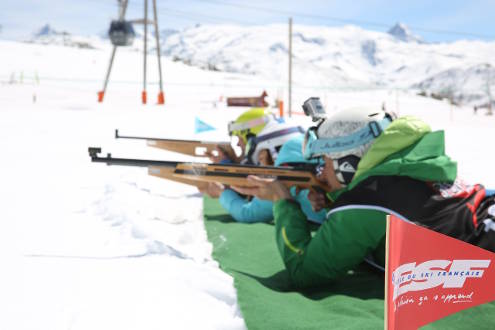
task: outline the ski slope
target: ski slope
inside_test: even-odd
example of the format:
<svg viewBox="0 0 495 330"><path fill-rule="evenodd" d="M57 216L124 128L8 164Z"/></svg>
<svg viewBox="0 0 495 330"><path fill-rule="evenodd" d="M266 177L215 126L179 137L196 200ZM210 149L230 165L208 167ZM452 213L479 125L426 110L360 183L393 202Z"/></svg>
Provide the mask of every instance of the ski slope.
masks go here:
<svg viewBox="0 0 495 330"><path fill-rule="evenodd" d="M114 130L118 128L121 134L184 139L227 140L227 122L235 118L243 109L228 109L221 100L228 96L259 95L264 88L274 98L279 90L271 86L284 83L250 75L205 71L163 58L166 106L154 105L157 93L155 55L148 58L151 83L148 89L150 105L140 105L142 54L119 49L104 104L96 103L96 92L101 88L111 48L89 49L0 41L0 147L2 158L0 177L1 222L0 235L0 257L3 263L0 279L0 329L244 329L245 325L238 307L232 278L221 271L211 256L211 244L207 241L202 218L202 198L194 188L147 176L145 168L111 167L91 162L86 149L90 146L100 147L114 156L157 159L192 159L184 156L147 147L143 141L114 140ZM299 105L309 96L320 96L329 113L349 106L366 105L376 107L384 106L403 115L412 114L422 117L436 129L446 129L447 151L459 164L459 174L467 180L495 187L493 140L495 119L484 115L481 110L475 116L471 108L451 107L448 103L420 97L415 94L384 89L353 91L295 89L294 94L294 112L300 112ZM194 128L195 117L215 127L215 131L196 134ZM307 126L311 122L297 113L292 120Z"/></svg>

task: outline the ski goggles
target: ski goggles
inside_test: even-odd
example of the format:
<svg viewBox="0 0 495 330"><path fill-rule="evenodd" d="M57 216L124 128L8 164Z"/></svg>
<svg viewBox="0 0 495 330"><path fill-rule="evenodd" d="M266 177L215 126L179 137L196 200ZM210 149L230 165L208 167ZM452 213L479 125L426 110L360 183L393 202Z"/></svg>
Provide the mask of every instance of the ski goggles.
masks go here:
<svg viewBox="0 0 495 330"><path fill-rule="evenodd" d="M388 116L379 121L373 121L364 127L355 132L348 135L330 138L318 138L317 133L318 126L312 127L306 132L304 140L304 150L303 155L306 159L310 159L327 155L331 156L332 154L355 149L372 141L380 135L388 126L391 122L391 120Z"/></svg>
<svg viewBox="0 0 495 330"><path fill-rule="evenodd" d="M231 137L233 135L242 137L244 140L244 142L248 142L246 136L250 129L255 127L258 126L267 124L271 119L271 117L269 116L262 116L264 117L253 119L248 121L242 122L238 122L232 121L228 123L228 132Z"/></svg>

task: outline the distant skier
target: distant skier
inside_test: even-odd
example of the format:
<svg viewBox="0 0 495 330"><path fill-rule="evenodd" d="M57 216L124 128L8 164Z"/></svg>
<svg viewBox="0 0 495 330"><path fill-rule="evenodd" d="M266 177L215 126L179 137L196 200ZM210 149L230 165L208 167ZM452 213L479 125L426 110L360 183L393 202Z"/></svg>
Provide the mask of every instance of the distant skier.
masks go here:
<svg viewBox="0 0 495 330"><path fill-rule="evenodd" d="M277 246L292 280L296 286L309 286L329 282L342 275L366 259L384 266L386 214L398 213L425 227L495 252L495 197L487 197L483 186L466 184L457 178L457 164L444 154L444 131L432 132L429 126L415 117L404 117L392 121L392 117L383 111L371 109L348 109L320 121L319 125L307 131L304 147L304 157L321 159L324 163L319 179L331 188L327 194L313 194L309 196L316 210L327 208L327 219L313 236L308 229L304 214L286 187L276 180L251 177L256 188L236 188L239 192L274 201L274 212Z"/></svg>

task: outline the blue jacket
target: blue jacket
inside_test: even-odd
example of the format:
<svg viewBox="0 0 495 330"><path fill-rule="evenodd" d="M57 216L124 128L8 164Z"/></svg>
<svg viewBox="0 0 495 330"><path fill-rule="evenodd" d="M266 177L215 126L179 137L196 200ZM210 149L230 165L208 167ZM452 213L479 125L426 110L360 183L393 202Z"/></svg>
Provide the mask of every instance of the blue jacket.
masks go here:
<svg viewBox="0 0 495 330"><path fill-rule="evenodd" d="M288 141L282 146L275 162L275 166L280 166L285 164L289 165L292 163L312 163L315 161L309 161L304 158L302 154L302 146L304 137L302 135L301 137L295 138ZM313 211L312 207L307 197L309 190L305 189L296 194L296 188L292 187L290 191L295 200L300 204L302 210L307 217L309 221L315 222L320 224L324 222L326 218L326 211L322 210L318 212Z"/></svg>
<svg viewBox="0 0 495 330"><path fill-rule="evenodd" d="M255 197L249 200L230 189L226 189L221 194L219 200L222 207L238 222L245 223L268 222L273 220L273 211L272 213L273 203L270 201L262 200ZM223 163L232 163L231 159L220 162Z"/></svg>
<svg viewBox="0 0 495 330"><path fill-rule="evenodd" d="M238 222L246 223L267 222L273 220L273 204L271 201L261 200L255 197L249 201L231 189L225 189L222 193L219 199L221 206ZM302 151L303 135L299 138L295 138L286 142L281 148L274 166L280 166L284 164L310 162L302 156ZM318 212L314 212L307 197L309 190L305 189L296 194L296 188L292 187L290 191L295 200L300 204L302 210L307 217L309 221L318 223L319 224L323 223L326 217L326 211L322 210Z"/></svg>
<svg viewBox="0 0 495 330"><path fill-rule="evenodd" d="M270 222L273 218L273 214L272 210L273 204L271 201L263 200L255 197L249 201L231 189L225 189L222 193L219 199L221 206L238 222L246 223L265 222Z"/></svg>

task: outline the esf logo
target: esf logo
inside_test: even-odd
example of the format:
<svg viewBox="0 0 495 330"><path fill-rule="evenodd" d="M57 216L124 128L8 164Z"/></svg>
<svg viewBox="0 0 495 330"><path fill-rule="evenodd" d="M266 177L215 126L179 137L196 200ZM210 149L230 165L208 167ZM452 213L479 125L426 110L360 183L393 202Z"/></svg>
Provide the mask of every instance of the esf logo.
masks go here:
<svg viewBox="0 0 495 330"><path fill-rule="evenodd" d="M416 266L416 262L404 264L395 269L392 274L392 282L394 286L394 292L393 297L394 301L398 296L410 291L420 291L436 287L443 284L443 288L462 288L467 278L482 278L484 271L483 269L489 266L491 260L431 260L422 263Z"/></svg>

